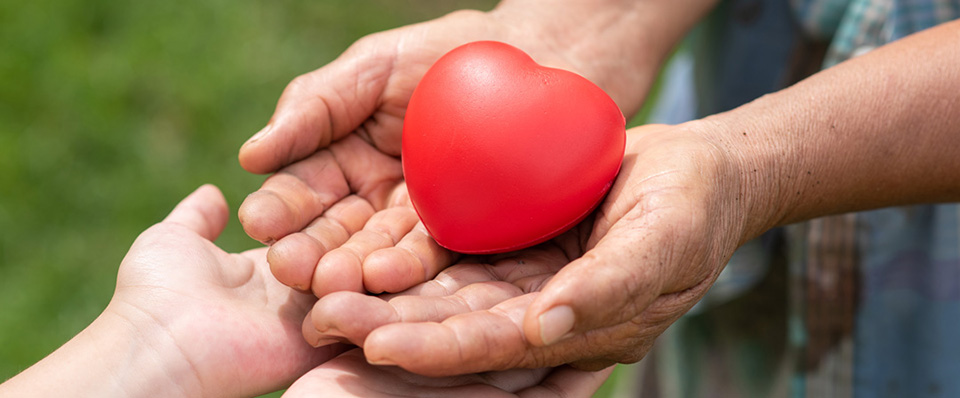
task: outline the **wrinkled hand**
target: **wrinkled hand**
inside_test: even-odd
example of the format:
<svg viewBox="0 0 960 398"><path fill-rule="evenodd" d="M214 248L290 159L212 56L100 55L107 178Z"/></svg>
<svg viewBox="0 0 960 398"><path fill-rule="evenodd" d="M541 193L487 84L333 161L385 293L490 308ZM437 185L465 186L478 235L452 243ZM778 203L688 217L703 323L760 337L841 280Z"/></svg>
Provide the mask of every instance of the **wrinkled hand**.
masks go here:
<svg viewBox="0 0 960 398"><path fill-rule="evenodd" d="M330 249L341 246L348 237L358 232L374 213L405 202L399 157L403 116L411 94L423 74L440 56L459 45L476 40L500 40L522 48L541 64L578 72L601 85L629 113L638 108L655 73L660 57L646 50L642 40L620 30L630 30L638 11L606 7L587 16L560 12L564 8L548 7L538 13L458 11L436 20L367 36L354 44L334 62L295 79L286 89L268 126L242 146L239 157L242 167L256 173L278 172L266 180L260 190L247 197L238 214L247 233L255 239L272 245L268 257L274 276L284 284L305 291L311 290L318 296L339 290L363 291L357 275L338 263L359 264L363 260L345 250L338 260L320 260ZM393 230L361 232L372 239L395 245L398 234ZM546 32L536 19L563 20L564 30ZM624 58L625 51L643 54L649 65L638 66ZM405 224L413 220L404 215L384 215ZM592 32L592 36L578 34L580 28ZM571 37L582 42L570 43Z"/></svg>
<svg viewBox="0 0 960 398"><path fill-rule="evenodd" d="M270 274L265 259L266 249L259 249L237 254L226 253L212 242L221 232L228 220L227 204L218 189L205 185L183 200L164 221L150 228L139 236L120 266L115 294L103 316L123 318L137 330L138 340L151 348L173 383L187 396L254 396L282 388L310 369L343 351L346 347L336 346L314 349L303 342L300 333L301 320L315 300L314 296L298 293L279 283Z"/></svg>
<svg viewBox="0 0 960 398"><path fill-rule="evenodd" d="M316 346L344 340L363 347L371 363L396 365L416 373L435 376L517 368L534 368L569 363L584 369L600 369L616 362L635 362L644 356L656 337L703 296L737 246L744 240L738 167L713 137L690 124L679 126L647 126L630 130L623 168L606 200L594 217L546 244L500 256L460 258L432 244L418 225L408 235L394 239L396 246L355 235L347 245L356 256L367 260L357 268L367 286L399 294L376 297L352 292L338 292L320 298L304 325L304 336ZM378 231L388 227L371 220L365 228ZM370 260L390 266L367 267Z"/></svg>
<svg viewBox="0 0 960 398"><path fill-rule="evenodd" d="M609 375L613 368L598 372L585 372L566 367L551 369L526 369L442 378L430 378L409 373L397 367L372 366L367 362L360 349L355 349L333 359L311 371L296 381L285 393L283 397L403 397L444 396L490 398L507 397L583 397L592 395Z"/></svg>

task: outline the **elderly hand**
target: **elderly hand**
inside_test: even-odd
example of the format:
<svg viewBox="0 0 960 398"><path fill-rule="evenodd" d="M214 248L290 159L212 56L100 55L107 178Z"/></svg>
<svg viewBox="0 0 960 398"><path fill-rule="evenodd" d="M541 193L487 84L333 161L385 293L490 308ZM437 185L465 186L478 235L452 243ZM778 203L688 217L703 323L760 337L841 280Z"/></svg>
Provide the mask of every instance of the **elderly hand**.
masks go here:
<svg viewBox="0 0 960 398"><path fill-rule="evenodd" d="M315 346L343 340L362 346L371 363L396 365L423 375L449 375L520 367L531 368L570 363L585 369L600 369L616 362L634 362L642 358L656 337L703 296L737 246L747 238L745 226L735 222L742 219L739 170L713 137L690 124L678 126L648 126L629 130L625 161L615 185L595 216L548 243L500 256L460 258L435 245L418 225L391 247L385 240L374 242L357 235L346 245L364 262L355 268L371 291L400 292L376 297L353 292L332 293L319 299L304 325L304 336ZM388 228L375 216L365 228L373 231ZM390 212L413 211L400 206Z"/></svg>
<svg viewBox="0 0 960 398"><path fill-rule="evenodd" d="M363 291L357 275L320 259L331 249L342 245L348 237L358 232L374 213L403 204L402 174L399 159L403 116L412 91L428 68L443 54L461 44L479 40L499 40L521 48L541 64L578 72L605 89L628 115L637 110L669 49L699 14L669 2L639 2L623 0L573 2L563 8L528 0L505 1L492 12L460 11L432 21L367 36L358 41L332 63L295 79L286 89L269 124L242 147L239 156L242 167L257 174L279 171L264 182L262 188L248 197L239 210L240 219L249 236L272 245L268 257L274 275L286 285L321 296L339 290ZM396 218L396 228L372 232L371 239L386 242L403 234L416 220L402 215L387 214L380 217ZM343 258L343 261L361 262L362 258Z"/></svg>
<svg viewBox="0 0 960 398"><path fill-rule="evenodd" d="M485 397L498 396L589 396L601 385L611 369L595 373L579 371L567 367L508 371L436 379L410 374L398 368L375 366L367 363L359 349L346 352L346 345L329 345L315 350L301 339L300 324L315 297L288 289L270 276L262 248L234 255L224 252L211 243L227 222L226 204L217 189L206 185L188 197L162 222L148 229L138 238L119 268L117 291L107 308L91 325L51 355L0 386L0 396L129 396L254 397L293 384L286 396L338 396L349 397L449 395Z"/></svg>

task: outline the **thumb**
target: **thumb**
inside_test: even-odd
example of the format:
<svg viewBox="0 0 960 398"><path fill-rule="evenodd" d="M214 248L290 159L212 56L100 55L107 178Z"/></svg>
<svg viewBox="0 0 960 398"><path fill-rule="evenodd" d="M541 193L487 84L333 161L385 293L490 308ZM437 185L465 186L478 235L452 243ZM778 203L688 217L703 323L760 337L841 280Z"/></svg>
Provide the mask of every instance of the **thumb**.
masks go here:
<svg viewBox="0 0 960 398"><path fill-rule="evenodd" d="M209 184L200 187L180 202L162 222L167 223L173 223L182 225L195 232L204 238L211 241L215 240L226 226L229 217L226 200L218 188Z"/></svg>
<svg viewBox="0 0 960 398"><path fill-rule="evenodd" d="M535 346L551 345L576 333L617 325L635 317L651 304L660 294L663 284L662 261L657 254L664 247L656 242L661 236L652 231L639 228L614 227L597 245L583 256L567 265L545 285L538 297L528 308L523 323L524 334L528 341Z"/></svg>
<svg viewBox="0 0 960 398"><path fill-rule="evenodd" d="M390 46L377 46L361 51L356 47L368 47L371 40L367 39L359 42L333 62L321 68L297 77L287 85L268 125L248 140L240 149L239 158L241 166L249 172L262 174L271 172L305 157L343 137L366 122L376 110L392 69L391 55L384 52ZM398 135L396 144L399 149L399 126L387 125L376 128L397 128Z"/></svg>

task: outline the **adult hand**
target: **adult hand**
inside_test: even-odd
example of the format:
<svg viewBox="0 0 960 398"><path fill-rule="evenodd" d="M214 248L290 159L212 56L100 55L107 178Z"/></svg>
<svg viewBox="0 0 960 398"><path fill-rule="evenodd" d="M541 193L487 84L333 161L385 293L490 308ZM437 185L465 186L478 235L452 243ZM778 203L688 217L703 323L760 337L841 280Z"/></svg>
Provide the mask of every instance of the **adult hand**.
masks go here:
<svg viewBox="0 0 960 398"><path fill-rule="evenodd" d="M400 151L402 120L410 95L424 73L441 55L461 44L479 40L500 40L526 50L539 63L580 73L607 91L628 115L638 109L661 63L674 44L713 1L672 2L620 0L570 2L563 7L526 0L505 1L492 12L460 11L432 21L363 37L331 64L295 79L284 92L268 125L242 147L239 156L242 167L256 173L279 172L266 180L260 190L250 195L240 208L240 220L249 236L272 245L268 258L275 276L283 283L301 290L311 290L318 296L341 290L360 291L364 288L356 275L345 271L364 259L353 257L320 261L324 254L358 231L373 213L402 202ZM376 232L383 241L405 233L396 229Z"/></svg>
<svg viewBox="0 0 960 398"><path fill-rule="evenodd" d="M555 268L533 265L531 258L551 245L514 253L515 265L501 264L450 267L442 276L421 286L421 297L398 296L387 301L344 292L323 297L315 306L304 332L312 343L338 337L363 344L367 358L376 363L394 363L421 374L446 374L523 366L535 367L570 361L589 369L614 361L630 362L641 358L654 337L703 295L736 246L772 227L826 215L903 204L955 201L960 197L960 159L955 152L959 100L955 86L960 74L944 74L960 57L948 44L960 36L959 20L899 40L817 74L789 88L758 99L735 110L676 127L651 126L630 130L625 164L590 233L572 232L572 236L588 237L578 251L575 245L554 241L554 255L575 260L559 269L562 257L549 262ZM348 309L340 319L323 319L329 303L335 300ZM470 290L501 290L500 300L491 300L492 294L474 294ZM472 275L455 275L461 269L469 269ZM365 306L367 317L355 315Z"/></svg>
<svg viewBox="0 0 960 398"><path fill-rule="evenodd" d="M221 233L228 220L226 201L215 187L205 185L187 197L160 223L148 229L139 236L120 265L115 294L106 309L92 324L54 353L0 387L0 396L159 396L224 397L255 396L285 387L310 369L345 350L342 345L315 349L304 343L300 333L301 321L316 298L292 290L276 281L270 274L265 260L266 248L236 254L226 253L211 242Z"/></svg>
<svg viewBox="0 0 960 398"><path fill-rule="evenodd" d="M366 286L400 294L376 297L347 291L321 297L304 323L304 335L313 346L344 340L362 346L371 363L398 365L415 373L436 376L515 368L534 368L569 363L584 369L600 369L616 362L635 362L643 357L656 337L703 296L737 246L754 232L743 224L739 167L714 137L693 123L679 126L647 126L629 130L625 161L617 180L595 216L555 239L533 248L497 256L465 258L446 269L456 258L431 243L421 228L416 228L395 246L361 251L363 235L350 240L354 251L366 261L361 269ZM367 229L387 228L371 220ZM401 291L418 282L424 282L410 290Z"/></svg>
<svg viewBox="0 0 960 398"><path fill-rule="evenodd" d="M368 363L360 349L354 349L327 362L298 379L283 395L290 398L322 396L327 397L380 397L445 396L489 398L510 397L583 397L592 395L609 375L613 368L597 372L583 372L568 367L533 369L525 369L441 378L431 378L412 374L396 367L375 366Z"/></svg>

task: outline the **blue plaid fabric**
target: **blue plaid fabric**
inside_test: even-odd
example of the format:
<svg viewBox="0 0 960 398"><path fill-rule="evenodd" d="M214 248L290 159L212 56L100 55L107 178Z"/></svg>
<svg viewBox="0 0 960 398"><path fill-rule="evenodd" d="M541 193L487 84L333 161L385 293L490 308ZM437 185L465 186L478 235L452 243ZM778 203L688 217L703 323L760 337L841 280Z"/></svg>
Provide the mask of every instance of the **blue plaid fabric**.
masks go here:
<svg viewBox="0 0 960 398"><path fill-rule="evenodd" d="M825 218L784 228L749 244L736 253L706 298L659 339L647 377L664 397L960 397L960 204L944 204L892 208ZM656 122L677 123L730 109L785 85L797 54L791 52L797 42L819 41L827 45L822 65L824 69L913 33L960 17L960 0L727 0L697 29L665 74L663 95L653 114ZM778 271L782 274L782 286L764 287Z"/></svg>
<svg viewBox="0 0 960 398"><path fill-rule="evenodd" d="M791 0L798 21L803 26L805 33L813 37L830 40L831 44L824 64L827 68L862 52L901 38L913 33L957 18L960 13L960 5L957 1L945 0Z"/></svg>

